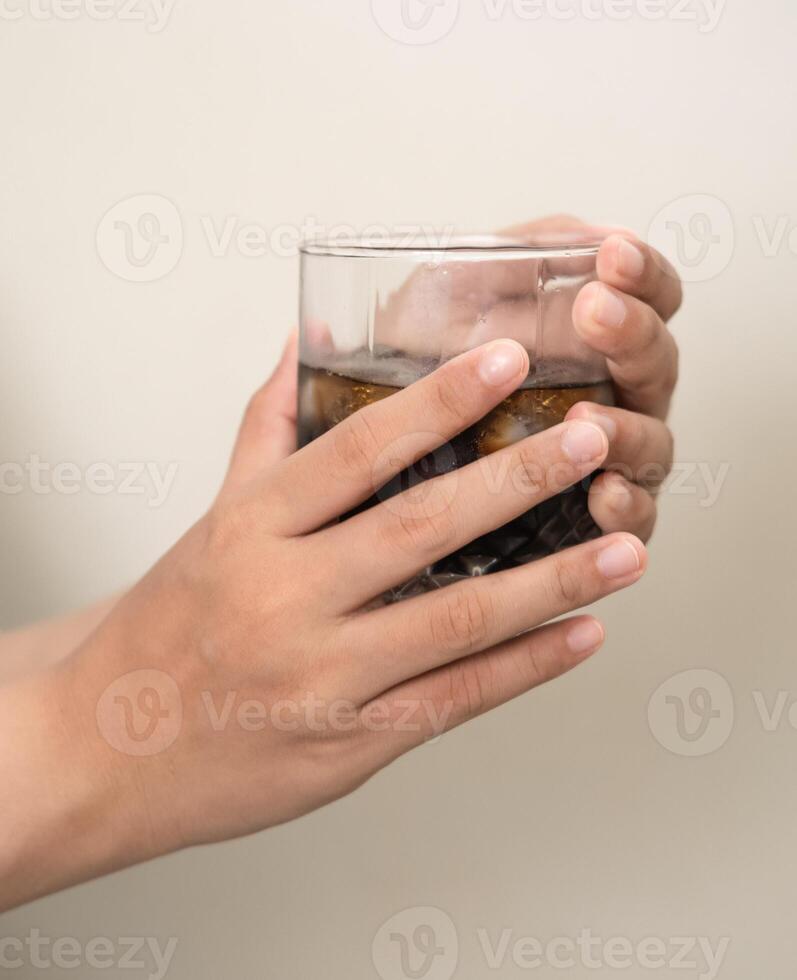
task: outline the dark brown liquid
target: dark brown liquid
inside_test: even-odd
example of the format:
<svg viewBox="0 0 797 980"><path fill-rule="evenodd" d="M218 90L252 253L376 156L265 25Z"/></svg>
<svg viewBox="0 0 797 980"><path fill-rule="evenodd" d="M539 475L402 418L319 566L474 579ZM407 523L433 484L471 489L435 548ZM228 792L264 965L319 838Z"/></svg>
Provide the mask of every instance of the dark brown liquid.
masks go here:
<svg viewBox="0 0 797 980"><path fill-rule="evenodd" d="M506 525L470 543L428 569L416 579L392 593L391 599L400 599L465 578L512 568L595 538L601 534L587 510L590 479L540 505ZM562 422L570 409L582 400L613 406L614 394L611 382L535 387L532 379L493 410L488 416L418 463L382 489L359 509L365 509L424 480L455 469ZM306 445L368 404L382 400L402 389L395 386L366 382L300 365L299 446Z"/></svg>

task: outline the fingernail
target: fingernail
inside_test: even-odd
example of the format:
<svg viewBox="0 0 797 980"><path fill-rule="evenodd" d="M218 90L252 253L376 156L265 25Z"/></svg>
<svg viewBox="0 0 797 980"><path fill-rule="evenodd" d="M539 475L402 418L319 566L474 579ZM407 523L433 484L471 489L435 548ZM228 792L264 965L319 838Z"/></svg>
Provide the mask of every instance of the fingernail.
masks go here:
<svg viewBox="0 0 797 980"><path fill-rule="evenodd" d="M606 436L601 428L590 422L575 421L569 424L562 437L562 448L565 454L573 463L581 465L602 456L606 449Z"/></svg>
<svg viewBox="0 0 797 980"><path fill-rule="evenodd" d="M622 540L610 545L600 552L597 561L599 571L606 578L612 580L625 578L639 571L641 564L640 557L635 547L628 541Z"/></svg>
<svg viewBox="0 0 797 980"><path fill-rule="evenodd" d="M603 326L613 328L619 327L625 320L627 313L627 307L621 298L607 287L601 284L596 293L593 308L593 316L596 321Z"/></svg>
<svg viewBox="0 0 797 980"><path fill-rule="evenodd" d="M518 379L526 369L526 354L522 347L515 342L502 340L488 345L482 354L479 369L481 380L487 385L494 387L503 387L513 380Z"/></svg>
<svg viewBox="0 0 797 980"><path fill-rule="evenodd" d="M630 278L635 278L641 276L644 270L645 262L642 252L631 242L624 238L622 238L618 247L618 269L621 274Z"/></svg>
<svg viewBox="0 0 797 980"><path fill-rule="evenodd" d="M567 640L568 645L574 654L581 655L596 651L603 644L605 637L604 629L601 624L595 620L582 620L574 625L568 633Z"/></svg>

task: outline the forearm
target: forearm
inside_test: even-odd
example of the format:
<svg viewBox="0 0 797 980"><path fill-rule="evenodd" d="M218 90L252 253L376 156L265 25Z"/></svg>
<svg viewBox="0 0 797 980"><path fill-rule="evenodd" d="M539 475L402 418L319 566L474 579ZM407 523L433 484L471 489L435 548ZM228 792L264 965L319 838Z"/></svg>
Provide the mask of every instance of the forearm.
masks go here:
<svg viewBox="0 0 797 980"><path fill-rule="evenodd" d="M83 700L74 683L85 684L72 661L0 687L0 912L42 896L155 856L147 826L145 799L138 786L134 760L127 759L98 738L95 714L90 709L95 693Z"/></svg>
<svg viewBox="0 0 797 980"><path fill-rule="evenodd" d="M37 670L51 666L61 661L84 642L103 620L115 605L119 597L114 596L91 607L60 618L39 623L18 630L0 634L0 684L12 682Z"/></svg>

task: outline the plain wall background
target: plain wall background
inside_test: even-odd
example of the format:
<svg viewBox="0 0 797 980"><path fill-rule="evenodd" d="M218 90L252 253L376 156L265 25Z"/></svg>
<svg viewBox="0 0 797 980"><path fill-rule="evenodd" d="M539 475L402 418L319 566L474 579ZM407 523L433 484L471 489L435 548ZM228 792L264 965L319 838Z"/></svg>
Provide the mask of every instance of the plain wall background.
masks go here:
<svg viewBox="0 0 797 980"><path fill-rule="evenodd" d="M716 249L733 249L715 276L709 258L674 325L684 367L673 419L680 461L730 467L718 502L703 508L698 495L665 494L650 574L641 586L604 604L611 639L601 655L576 673L402 760L345 802L255 839L173 857L37 903L0 919L0 935L178 937L171 980L223 977L376 978L370 944L383 921L408 906L444 909L458 929L460 980L490 976L476 930L548 939L589 929L605 937L727 937L732 941L720 977L784 976L793 969L797 733L785 717L767 732L753 696L797 698L793 640L795 488L794 283L797 253L785 240L773 256L755 228L797 224L794 46L797 13L791 0L728 1L716 30L702 32L695 20L589 19L489 20L481 1L465 0L453 31L428 47L399 43L379 29L366 0L178 0L162 32L122 19L38 20L28 1L7 0L23 17L0 21L0 407L0 460L178 462L178 477L164 507L150 508L140 495L0 494L0 622L7 628L96 599L138 577L207 506L218 485L245 400L268 373L296 316L298 262L289 255L214 254L202 225L301 226L433 224L462 231L494 228L555 211L629 225L644 235L664 205L689 195L710 194L727 208ZM178 208L185 242L179 264L157 282L121 279L95 237L103 215L118 202L142 194L162 195ZM682 758L665 722L648 725L648 702L663 680L693 668L716 672L707 683L726 720L732 697L736 718L727 740L711 754ZM700 971L667 968L659 976L697 977ZM526 976L508 957L499 976ZM615 976L577 966L566 976ZM11 975L46 975L27 966ZM117 966L105 976L136 976ZM564 975L544 965L540 977Z"/></svg>

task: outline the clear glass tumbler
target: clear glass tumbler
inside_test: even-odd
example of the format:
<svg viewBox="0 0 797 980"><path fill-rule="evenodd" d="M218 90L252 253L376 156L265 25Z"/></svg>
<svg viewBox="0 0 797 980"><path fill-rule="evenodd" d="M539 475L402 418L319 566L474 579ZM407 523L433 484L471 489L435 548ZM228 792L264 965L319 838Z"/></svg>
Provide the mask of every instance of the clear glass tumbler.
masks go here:
<svg viewBox="0 0 797 980"><path fill-rule="evenodd" d="M514 338L529 350L531 369L525 383L486 417L387 486L377 489L365 508L417 482L464 465L562 421L571 407L581 400L614 405L614 392L605 360L584 345L573 329L572 308L577 292L594 277L599 242L565 244L549 241L517 243L500 238L466 239L411 245L388 241L308 242L301 248L299 443L305 446L361 408L390 395L425 376L452 357L496 338ZM428 568L386 598L397 600L473 576L515 567L600 535L588 512L588 480Z"/></svg>

